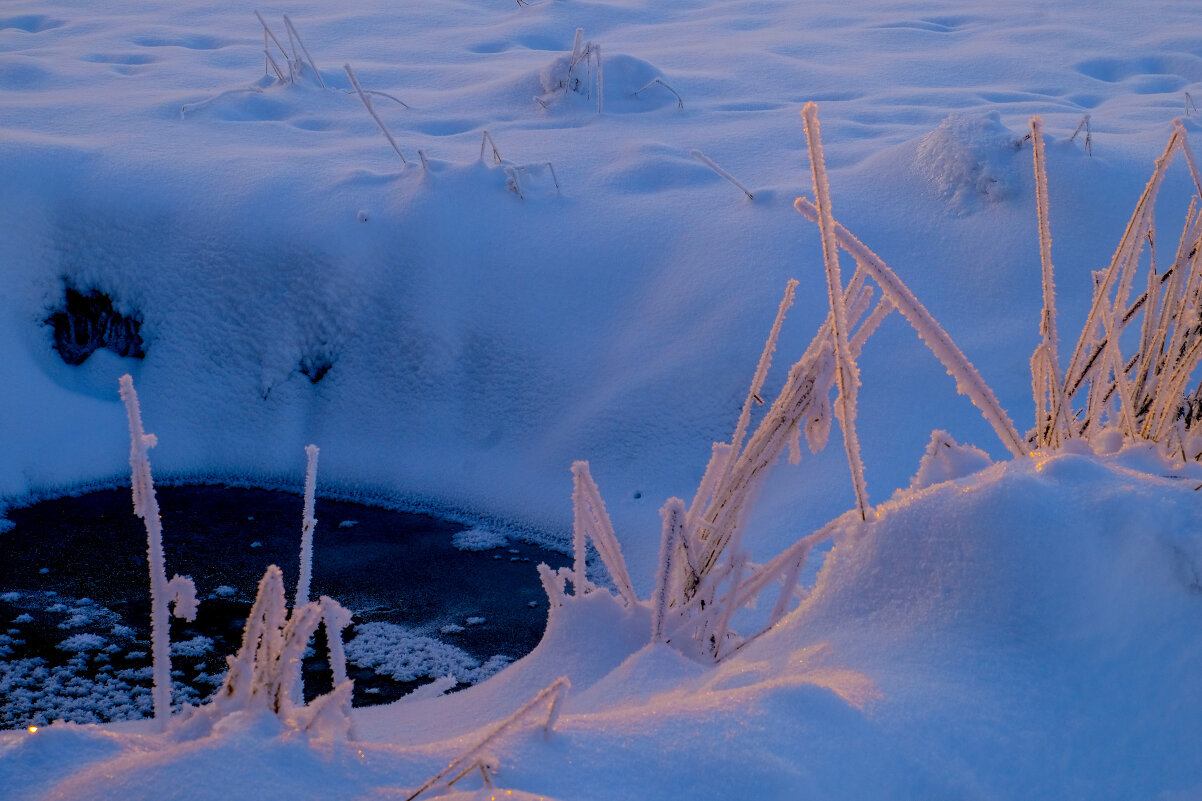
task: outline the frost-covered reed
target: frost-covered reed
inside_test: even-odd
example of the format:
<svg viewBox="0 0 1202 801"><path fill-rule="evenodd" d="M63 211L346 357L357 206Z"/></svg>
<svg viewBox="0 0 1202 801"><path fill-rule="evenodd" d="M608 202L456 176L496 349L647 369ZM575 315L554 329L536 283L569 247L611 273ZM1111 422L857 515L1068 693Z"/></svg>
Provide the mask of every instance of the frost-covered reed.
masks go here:
<svg viewBox="0 0 1202 801"><path fill-rule="evenodd" d="M699 150L691 149L690 155L708 167L714 172L741 190L747 196L749 200L754 200L754 194L732 175Z"/></svg>
<svg viewBox="0 0 1202 801"><path fill-rule="evenodd" d="M1051 239L1046 220L1048 203L1038 119L1031 124L1036 151L1037 210L1040 220L1041 259L1045 264L1045 309L1041 327L1044 340L1031 361L1038 419L1029 439L1035 448L1053 448L1069 437L1091 439L1105 431L1117 429L1125 439L1153 441L1184 460L1202 458L1202 433L1192 431L1197 390L1187 395L1187 388L1202 357L1202 215L1197 194L1188 208L1171 264L1158 271L1156 203L1167 172L1177 155L1181 155L1198 193L1202 196L1202 177L1179 119L1125 228L1107 268L1096 277L1093 298L1084 325L1061 377L1054 346L1054 296L1049 289ZM1133 355L1123 354L1124 343L1135 343ZM1146 270L1143 280L1136 278L1141 268Z"/></svg>
<svg viewBox="0 0 1202 801"><path fill-rule="evenodd" d="M135 514L143 520L148 534L148 554L151 601L151 627L153 684L152 693L154 716L161 728L170 714L171 691L170 634L168 605L172 604L176 616L190 621L195 618L199 602L191 578L175 575L169 582L166 577L162 535L162 521L150 469L148 450L157 443L156 436L144 432L138 397L131 376L126 374L119 379L120 395L126 408L131 440L130 458L132 495Z"/></svg>
<svg viewBox="0 0 1202 801"><path fill-rule="evenodd" d="M344 69L354 89L361 101L372 117L391 146L404 163L408 163L391 133L374 108L368 92L363 89L349 63L344 64Z"/></svg>
<svg viewBox="0 0 1202 801"><path fill-rule="evenodd" d="M491 774L495 769L495 761L489 754L489 749L507 734L522 726L545 709L545 716L542 725L544 733L549 736L555 725L563 700L570 689L570 682L566 676L561 676L522 705L504 720L496 724L487 735L406 797L405 801L413 801L428 791L448 788L464 777L478 770L487 784L491 784Z"/></svg>
<svg viewBox="0 0 1202 801"><path fill-rule="evenodd" d="M674 88L660 78L656 76L644 85L644 86L632 93L631 97L636 97L654 86L660 86L675 96L678 102L677 106L679 110L684 108L683 98Z"/></svg>
<svg viewBox="0 0 1202 801"><path fill-rule="evenodd" d="M305 64L309 66L322 89L327 87L322 76L295 26L287 15L282 15L290 47L286 49L259 12L255 9L254 13L261 25L264 39L263 50L265 58L265 70L269 75L273 70L280 82L296 83L297 78L303 71ZM287 77L272 53L271 48L273 43L287 67Z"/></svg>
<svg viewBox="0 0 1202 801"><path fill-rule="evenodd" d="M319 602L308 602L288 612L282 573L276 565L270 565L260 581L257 593L245 626L241 647L236 655L227 657L228 669L223 684L208 707L201 712L212 720L237 712L256 709L269 711L299 730L344 736L349 729L353 681L347 678L341 632L350 621L350 612L325 595ZM324 625L330 646L330 662L335 681L332 691L306 704L299 692L301 661L309 641L319 625Z"/></svg>
<svg viewBox="0 0 1202 801"><path fill-rule="evenodd" d="M293 607L299 607L308 602L312 570L313 536L317 521L314 515L315 507L316 473L319 450L316 445L310 444L305 449L307 459L305 476L300 559L297 588Z"/></svg>
<svg viewBox="0 0 1202 801"><path fill-rule="evenodd" d="M572 91L591 97L594 89L596 93L597 114L603 113L603 98L604 86L601 48L599 44L590 40L584 40L583 28L577 28L575 33L572 52L569 61L565 86ZM579 77L578 71L582 71L586 74L583 79Z"/></svg>
<svg viewBox="0 0 1202 801"><path fill-rule="evenodd" d="M717 443L691 503L671 497L661 509L661 544L650 601L652 642L664 642L701 659L720 660L776 624L804 595L797 582L813 547L830 536L827 530L811 533L765 564L753 564L742 545L750 501L787 448L797 462L802 435L814 453L825 447L833 420L839 421L852 475L857 517L866 518L869 504L855 432L857 371L855 361L868 339L891 312L900 311L991 424L1008 451L1024 456L1028 448L984 379L916 297L890 268L833 218L823 159L816 106L809 104L804 112L817 203L799 197L796 210L819 224L823 243L823 261L830 311L808 347L793 364L781 390L752 428L753 410L764 403L761 392L798 282L788 282L729 443ZM623 597L628 596L616 537L595 512L603 508L590 475L576 463L575 567L571 570L539 569L553 607L566 603L565 584L573 579L578 594L592 590L583 575L586 544L591 538ZM737 613L750 605L769 610L742 635L731 629ZM857 263L853 276L844 284L838 260L841 249ZM767 592L770 606L758 602Z"/></svg>

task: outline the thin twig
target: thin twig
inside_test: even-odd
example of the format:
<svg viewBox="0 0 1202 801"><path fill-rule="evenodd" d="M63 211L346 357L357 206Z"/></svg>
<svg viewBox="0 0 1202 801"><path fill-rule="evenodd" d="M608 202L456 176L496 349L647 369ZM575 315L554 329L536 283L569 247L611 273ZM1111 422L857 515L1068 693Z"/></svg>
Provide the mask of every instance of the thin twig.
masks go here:
<svg viewBox="0 0 1202 801"><path fill-rule="evenodd" d="M353 86L364 105L378 125L380 129L395 151L402 161L407 164L407 161L396 142L387 128L374 109L369 98L360 85L349 63L343 66Z"/></svg>
<svg viewBox="0 0 1202 801"><path fill-rule="evenodd" d="M313 59L295 28L288 15L283 15L284 22L289 33L290 39L294 37L310 66L313 70L320 84L323 89L327 88L323 78Z"/></svg>
<svg viewBox="0 0 1202 801"><path fill-rule="evenodd" d="M655 85L662 86L674 95L678 101L678 109L684 109L683 100L678 92L660 78L654 78L638 90L632 93L632 97L637 96L651 87Z"/></svg>
<svg viewBox="0 0 1202 801"><path fill-rule="evenodd" d="M1074 141L1078 134L1083 130L1085 131L1084 148L1088 155L1092 157L1090 114L1085 114L1072 135L1069 140L1070 142Z"/></svg>
<svg viewBox="0 0 1202 801"><path fill-rule="evenodd" d="M484 130L481 144L480 155L480 160L484 159L486 145L490 146L494 159L494 163L499 164L503 161L491 136L487 130Z"/></svg>
<svg viewBox="0 0 1202 801"><path fill-rule="evenodd" d="M691 149L690 153L693 157L707 166L718 175L724 178L741 190L750 200L754 200L754 195L740 182L729 173L714 162L707 156L697 149Z"/></svg>

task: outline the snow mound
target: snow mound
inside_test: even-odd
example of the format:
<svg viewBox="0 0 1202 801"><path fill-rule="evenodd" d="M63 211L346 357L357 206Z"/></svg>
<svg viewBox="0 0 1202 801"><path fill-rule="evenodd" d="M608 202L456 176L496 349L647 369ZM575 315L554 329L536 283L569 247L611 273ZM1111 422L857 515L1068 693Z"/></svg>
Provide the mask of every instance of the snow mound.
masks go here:
<svg viewBox="0 0 1202 801"><path fill-rule="evenodd" d="M1010 196L1018 181L1018 163L1016 159L1022 139L1003 125L997 112L974 116L956 114L948 117L932 132L921 138L916 149L916 167L946 201L951 209L961 216L974 213L986 203L1000 202Z"/></svg>
<svg viewBox="0 0 1202 801"><path fill-rule="evenodd" d="M961 478L979 472L993 463L990 457L982 450L970 445L959 445L951 435L944 431L937 430L932 433L931 440L922 458L918 469L909 486L910 491L920 490L932 485Z"/></svg>

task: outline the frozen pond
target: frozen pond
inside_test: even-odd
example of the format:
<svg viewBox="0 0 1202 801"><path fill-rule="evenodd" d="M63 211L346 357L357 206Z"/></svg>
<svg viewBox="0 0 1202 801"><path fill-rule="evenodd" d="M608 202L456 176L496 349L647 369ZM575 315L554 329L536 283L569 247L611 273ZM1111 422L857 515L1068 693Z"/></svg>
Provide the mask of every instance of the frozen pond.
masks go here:
<svg viewBox="0 0 1202 801"><path fill-rule="evenodd" d="M542 560L556 568L569 562L563 555L431 517L318 498L311 598L328 595L354 611L354 624L345 632L357 706L392 700L425 682L452 673L463 683L474 683L533 649L546 623L547 604L535 567ZM7 513L15 527L0 537L0 726L10 728L54 719L87 720L134 717L149 711L149 599L145 529L132 512L128 488L48 501ZM196 622L173 620L172 639L177 701L199 702L219 684L226 655L236 651L257 583L269 563L281 566L290 597L294 593L298 566L302 499L285 492L217 486L158 487L168 572L192 576L202 601ZM306 691L319 693L328 682L320 631L314 642L317 657L306 663Z"/></svg>

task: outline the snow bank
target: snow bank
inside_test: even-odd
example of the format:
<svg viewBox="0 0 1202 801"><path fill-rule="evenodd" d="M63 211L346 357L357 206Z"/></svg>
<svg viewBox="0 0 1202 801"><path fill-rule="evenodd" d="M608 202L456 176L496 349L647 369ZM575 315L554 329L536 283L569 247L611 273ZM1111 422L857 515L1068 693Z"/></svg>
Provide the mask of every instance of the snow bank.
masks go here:
<svg viewBox="0 0 1202 801"><path fill-rule="evenodd" d="M319 787L332 798L380 797L417 786L555 677L566 674L573 685L554 733L514 732L495 748L499 787L559 799L625 799L658 795L721 799L814 795L829 798L983 797L1020 800L1052 792L1099 799L1155 798L1162 792L1190 793L1202 788L1202 759L1194 745L1202 734L1202 692L1194 667L1202 656L1198 583L1202 568L1202 515L1193 489L1197 481L1146 473L1089 455L1064 454L994 465L980 473L906 492L877 507L866 523L848 515L807 601L776 628L716 665L701 665L650 639L650 610L626 608L608 592L593 593L554 609L542 644L503 672L458 694L354 711L358 740L305 740L260 719L233 721L201 741L186 743L65 726L0 735L0 767L22 791L13 798L156 798L169 791L171 776L205 775L190 797L238 799ZM39 769L52 752L77 766L60 775Z"/></svg>

